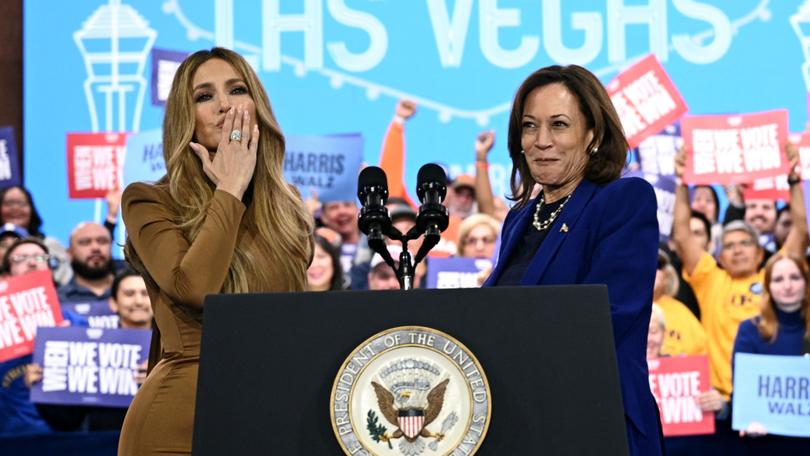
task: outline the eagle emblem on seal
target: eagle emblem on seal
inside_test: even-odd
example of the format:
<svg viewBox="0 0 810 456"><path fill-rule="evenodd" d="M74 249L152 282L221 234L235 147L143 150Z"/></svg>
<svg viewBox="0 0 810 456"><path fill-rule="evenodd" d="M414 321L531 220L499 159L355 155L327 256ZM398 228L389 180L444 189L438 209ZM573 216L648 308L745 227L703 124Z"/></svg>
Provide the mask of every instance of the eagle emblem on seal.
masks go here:
<svg viewBox="0 0 810 456"><path fill-rule="evenodd" d="M416 359L404 359L392 363L384 368L378 376L379 381L371 381L376 397L379 410L385 419L395 430L389 434L386 428L377 422L376 414L370 410L368 417L368 429L375 441L386 442L391 448L391 442L401 438L399 449L405 456L418 455L424 451L425 445L419 438L435 439L434 443L442 440L452 424L444 423L440 432L432 432L426 428L438 418L444 405L445 395L450 378L443 378L438 367L428 362ZM434 450L437 445L430 445ZM455 418L455 412L451 416Z"/></svg>

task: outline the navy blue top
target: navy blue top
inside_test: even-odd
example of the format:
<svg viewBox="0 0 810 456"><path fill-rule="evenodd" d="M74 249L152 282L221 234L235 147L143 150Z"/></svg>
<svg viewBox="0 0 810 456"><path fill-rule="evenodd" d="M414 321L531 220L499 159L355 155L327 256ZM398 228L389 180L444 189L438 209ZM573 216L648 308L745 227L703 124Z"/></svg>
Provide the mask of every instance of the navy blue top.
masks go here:
<svg viewBox="0 0 810 456"><path fill-rule="evenodd" d="M735 340L732 357L732 362L736 353L745 353L769 355L786 355L797 356L802 354L803 344L803 338L806 330L801 311L787 313L775 308L778 324L778 328L776 337L773 343L763 339L756 326L761 317L752 318L741 323Z"/></svg>
<svg viewBox="0 0 810 456"><path fill-rule="evenodd" d="M515 286L519 285L522 278L540 247L548 232L557 226L558 224L556 219L549 228L540 232L532 225L526 230L522 237L521 244L521 248L513 253L509 258L504 268L503 272L498 279L496 286ZM546 204L540 209L539 220L545 220L567 199L563 198L553 203Z"/></svg>
<svg viewBox="0 0 810 456"><path fill-rule="evenodd" d="M93 291L78 284L74 276L68 283L58 288L57 293L60 304L86 302L105 301L110 298L111 293L111 289L106 289L102 295L96 295Z"/></svg>

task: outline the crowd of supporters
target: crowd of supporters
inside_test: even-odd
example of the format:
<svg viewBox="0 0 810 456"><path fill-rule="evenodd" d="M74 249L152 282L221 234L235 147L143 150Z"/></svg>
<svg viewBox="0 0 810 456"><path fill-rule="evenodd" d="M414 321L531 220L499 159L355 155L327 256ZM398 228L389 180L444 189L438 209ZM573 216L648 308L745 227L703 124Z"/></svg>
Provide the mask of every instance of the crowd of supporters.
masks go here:
<svg viewBox="0 0 810 456"><path fill-rule="evenodd" d="M791 185L791 201L745 200L741 185L726 188L727 209L723 216L716 186L677 186L672 237L660 247L652 307L647 358L706 355L710 365L711 388L696 399L701 410L715 415L717 431L714 435L666 438L669 454L739 454L783 448L788 453L806 450L809 439L777 437L756 422L740 433L731 429L734 353L798 355L808 352L810 308L807 259L808 229L801 185ZM108 212L104 225L83 221L72 231L66 247L42 231L43 221L27 188L11 187L0 192L0 255L3 275L17 276L36 270L51 270L61 304L104 300L119 317L119 327L149 329L153 320L144 281L112 255L114 229L117 224L120 195L112 192L107 199ZM424 287L432 259L446 257L470 258L488 261L489 268L482 268L478 282L482 284L496 258L501 226L510 205L493 193L488 171L488 156L495 143L495 134L487 130L472 141L470 155L475 164L475 175L460 174L447 181L446 205L450 215L449 225L426 261L419 264L415 272L415 287ZM306 202L316 224L313 260L307 274L309 291L399 289L399 283L391 267L369 248L366 237L360 232L357 221L360 208L357 201L319 201L314 191ZM0 363L0 437L59 431L84 431L120 428L125 410L34 405L27 399L31 385L42 378L41 368L32 363L30 355ZM379 164L389 173L388 208L392 225L404 233L416 224L418 207L407 191L403 181L405 157L405 124L417 112L414 102L400 101L385 136ZM87 319L64 308L65 325L88 326ZM398 260L401 244L393 241L388 246L392 257ZM683 152L677 158L676 168L680 174L684 161ZM409 242L411 253L419 250L419 239ZM134 374L142 382L146 366ZM796 160L797 151L788 146L788 155ZM780 286L789 281L794 285L787 292Z"/></svg>

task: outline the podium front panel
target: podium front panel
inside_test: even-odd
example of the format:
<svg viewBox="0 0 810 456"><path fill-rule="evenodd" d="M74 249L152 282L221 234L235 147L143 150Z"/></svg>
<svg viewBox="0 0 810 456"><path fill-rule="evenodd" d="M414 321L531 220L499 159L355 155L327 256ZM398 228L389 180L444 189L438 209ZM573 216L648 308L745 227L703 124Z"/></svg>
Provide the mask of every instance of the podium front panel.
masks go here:
<svg viewBox="0 0 810 456"><path fill-rule="evenodd" d="M592 285L439 290L385 291L353 291L235 295L214 295L206 297L193 446L194 456L249 454L254 455L343 455L330 422L330 396L335 378L348 355L368 338L388 329L403 326L425 326L447 333L468 347L483 367L490 384L491 425L477 455L578 454L627 454L627 443L606 286ZM426 448L422 455L439 454Z"/></svg>

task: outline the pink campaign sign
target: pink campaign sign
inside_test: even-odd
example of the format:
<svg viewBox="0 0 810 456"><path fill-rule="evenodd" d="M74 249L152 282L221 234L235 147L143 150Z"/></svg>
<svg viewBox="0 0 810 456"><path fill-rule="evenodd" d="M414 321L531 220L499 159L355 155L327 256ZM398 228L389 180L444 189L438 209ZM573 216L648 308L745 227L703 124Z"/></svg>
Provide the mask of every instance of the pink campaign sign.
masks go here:
<svg viewBox="0 0 810 456"><path fill-rule="evenodd" d="M635 148L645 139L656 134L680 118L688 109L685 102L654 54L651 54L625 70L607 85L607 91L620 117L630 148Z"/></svg>
<svg viewBox="0 0 810 456"><path fill-rule="evenodd" d="M687 116L682 120L681 127L687 154L687 162L684 174L684 181L691 184L717 184L750 183L760 179L777 177L788 173L788 163L784 151L788 134L788 114L785 109L766 112L736 115Z"/></svg>
<svg viewBox="0 0 810 456"><path fill-rule="evenodd" d="M71 199L83 199L104 198L109 191L119 189L121 185L121 177L126 148L126 133L68 133L66 138L69 194Z"/></svg>

